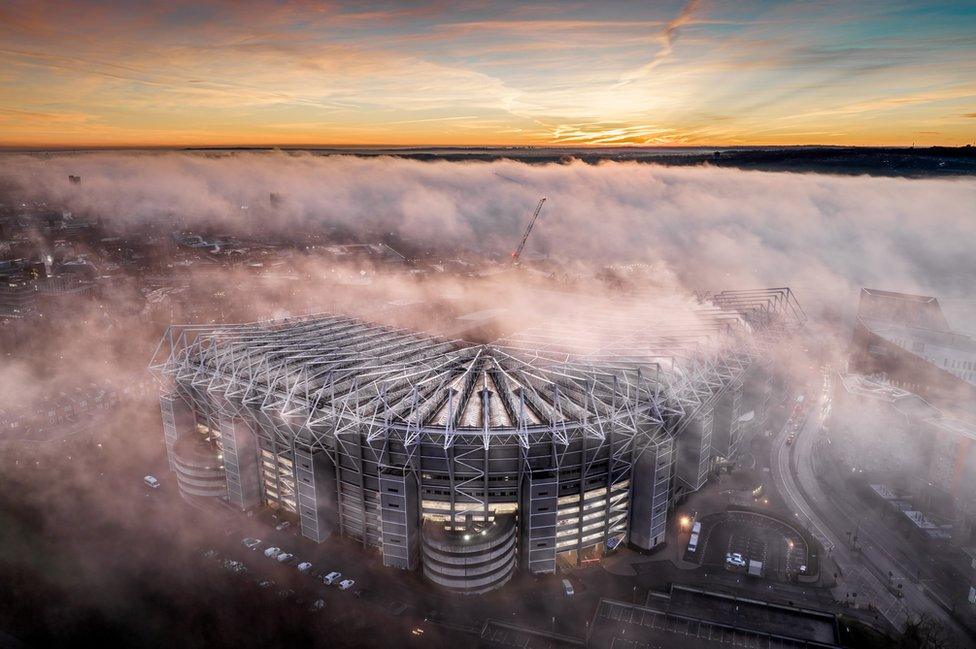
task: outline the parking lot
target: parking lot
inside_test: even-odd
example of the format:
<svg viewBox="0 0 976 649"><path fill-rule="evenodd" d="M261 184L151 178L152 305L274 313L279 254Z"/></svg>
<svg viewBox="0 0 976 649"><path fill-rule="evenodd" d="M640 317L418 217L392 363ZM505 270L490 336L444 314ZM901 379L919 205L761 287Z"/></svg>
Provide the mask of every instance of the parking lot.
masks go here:
<svg viewBox="0 0 976 649"><path fill-rule="evenodd" d="M301 536L297 523L289 518L280 518L272 510L261 510L250 516L231 512L228 528L222 537L212 539L212 543L197 549L198 557L205 562L210 561L264 590L275 593L285 599L292 599L299 605L337 607L352 605L352 600L377 599L371 588L376 580L368 565L381 560L377 553L345 539L331 539L324 544L315 544ZM326 582L323 578L334 573L341 575ZM233 570L236 564L242 565L244 570ZM252 540L248 548L244 543L245 539ZM288 556L287 561L280 560L281 556ZM377 602L385 606L389 602ZM300 565L307 570L299 570Z"/></svg>
<svg viewBox="0 0 976 649"><path fill-rule="evenodd" d="M265 508L251 516L229 511L224 515L225 532L197 550L193 560L242 583L243 587L274 594L298 608L309 609L319 605L327 616L341 616L360 611L384 624L395 622L411 635L410 641L428 643L447 634L479 633L488 618L571 634L582 634L599 595L589 591L575 573L539 576L518 573L502 590L480 596L465 597L436 588L426 581L420 571L409 572L383 566L380 550L336 535L319 544L302 537L295 523L283 530L274 529L282 520ZM342 573L342 579L352 579L356 583L346 590L339 589L338 581L328 586L321 578L333 571ZM264 554L272 546L295 556L284 564ZM246 570L237 575L223 565L227 559L242 563ZM561 579L569 577L576 591L571 597L565 594ZM243 540L249 537L262 540L254 550L245 547ZM300 572L296 566L306 561L313 565L307 573ZM216 550L219 556L204 557L209 550ZM164 497L163 493L151 493L153 497Z"/></svg>
<svg viewBox="0 0 976 649"><path fill-rule="evenodd" d="M744 573L750 561L762 562L762 578L788 582L792 577L805 571L808 558L808 550L805 542L789 528L774 520L758 516L729 514L711 522L706 529L707 537L703 554L702 565L714 567L727 567L726 556L731 553L742 555L747 566L729 566Z"/></svg>
<svg viewBox="0 0 976 649"><path fill-rule="evenodd" d="M768 543L763 539L754 536L738 533L734 533L729 536L727 552L729 554L741 555L748 562L759 562L765 566L767 563L767 555Z"/></svg>

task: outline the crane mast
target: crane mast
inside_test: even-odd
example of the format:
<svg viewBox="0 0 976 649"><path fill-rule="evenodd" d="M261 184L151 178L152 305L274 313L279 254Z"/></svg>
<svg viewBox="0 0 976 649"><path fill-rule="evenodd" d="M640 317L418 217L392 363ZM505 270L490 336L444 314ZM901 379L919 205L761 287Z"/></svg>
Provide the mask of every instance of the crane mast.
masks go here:
<svg viewBox="0 0 976 649"><path fill-rule="evenodd" d="M516 250L512 254L512 262L514 266L519 264L521 254L536 222L539 216L544 203L547 199L547 197L542 197L537 206L528 224Z"/></svg>

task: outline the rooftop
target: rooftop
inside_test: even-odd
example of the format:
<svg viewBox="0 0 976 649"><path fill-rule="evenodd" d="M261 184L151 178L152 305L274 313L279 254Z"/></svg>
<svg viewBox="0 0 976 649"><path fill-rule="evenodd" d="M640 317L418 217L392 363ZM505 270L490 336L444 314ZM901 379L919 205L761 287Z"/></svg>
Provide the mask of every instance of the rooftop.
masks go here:
<svg viewBox="0 0 976 649"><path fill-rule="evenodd" d="M976 440L976 424L948 416L940 409L916 394L892 385L881 377L856 374L841 374L840 379L845 390L849 393L872 398L891 403L893 407L906 416L929 424L954 435Z"/></svg>
<svg viewBox="0 0 976 649"><path fill-rule="evenodd" d="M976 383L976 341L971 336L951 329L936 298L868 289L862 289L857 319L871 333L970 383Z"/></svg>
<svg viewBox="0 0 976 649"><path fill-rule="evenodd" d="M336 315L319 315L243 325L169 327L150 366L158 380L224 394L231 401L303 416L305 426L314 426L319 413L398 428L508 435L536 428L558 429L611 415L625 403L654 403L658 407L694 409L746 368L767 339L780 333L780 327L800 320L789 288L727 293L676 310L629 308L622 311L620 303L594 300L585 320L556 320L490 344L477 345Z"/></svg>
<svg viewBox="0 0 976 649"><path fill-rule="evenodd" d="M643 647L648 646L706 648L728 644L762 647L839 647L837 629L834 616L828 612L740 597L690 587L674 586L669 594L652 594L644 606L601 598L593 619L590 645L596 647Z"/></svg>

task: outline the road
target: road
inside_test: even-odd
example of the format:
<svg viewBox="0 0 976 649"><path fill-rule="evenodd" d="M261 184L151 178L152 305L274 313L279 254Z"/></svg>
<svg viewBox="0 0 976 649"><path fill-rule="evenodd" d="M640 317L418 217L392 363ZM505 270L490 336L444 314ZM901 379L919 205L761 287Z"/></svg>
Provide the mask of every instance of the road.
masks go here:
<svg viewBox="0 0 976 649"><path fill-rule="evenodd" d="M927 592L923 584L911 578L916 568L896 559L886 546L891 545L894 532L862 527L862 516L854 510L856 503L836 502L822 487L813 463L815 445L823 442L823 406L829 387L825 382L823 391L814 396L815 400L792 445L788 445L789 427L784 427L774 440L771 450L771 466L774 482L795 517L820 540L828 554L839 566L839 575L833 592L836 599L861 606L872 605L897 628L902 628L909 616L925 612L945 624L962 638L966 637L965 632ZM903 598L891 593L890 585L902 585ZM849 532L858 534L857 550L852 549Z"/></svg>

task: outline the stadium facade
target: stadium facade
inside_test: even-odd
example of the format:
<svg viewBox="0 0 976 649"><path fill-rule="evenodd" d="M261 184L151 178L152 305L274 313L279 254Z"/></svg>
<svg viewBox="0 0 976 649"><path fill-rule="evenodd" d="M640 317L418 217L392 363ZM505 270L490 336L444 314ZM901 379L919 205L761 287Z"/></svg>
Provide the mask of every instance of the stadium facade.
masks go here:
<svg viewBox="0 0 976 649"><path fill-rule="evenodd" d="M673 313L613 309L609 302L594 308L585 323L566 321L514 335L490 345L477 345L332 315L229 326L171 326L149 366L159 384L164 434L170 464L184 497L222 502L241 510L268 506L297 514L303 535L317 542L337 533L381 549L384 565L423 572L431 582L461 593L483 593L505 584L518 569L539 573L554 573L558 561L579 562L583 556L600 555L626 542L647 550L664 542L669 514L678 498L703 487L716 462L735 458L744 438L763 427L771 401L784 389L769 350L804 319L789 288L724 292Z"/></svg>

